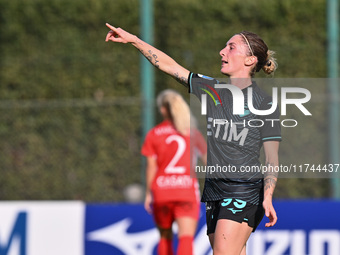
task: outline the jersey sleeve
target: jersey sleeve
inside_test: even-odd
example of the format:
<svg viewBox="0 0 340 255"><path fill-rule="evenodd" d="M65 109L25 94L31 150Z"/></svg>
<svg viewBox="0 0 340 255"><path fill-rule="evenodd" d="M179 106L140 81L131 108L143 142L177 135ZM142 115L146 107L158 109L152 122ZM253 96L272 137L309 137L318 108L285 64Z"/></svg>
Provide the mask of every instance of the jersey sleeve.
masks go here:
<svg viewBox="0 0 340 255"><path fill-rule="evenodd" d="M201 99L201 94L205 93L206 95L207 91L211 91L208 93L215 93L215 89L214 88L215 84L221 83L217 80L211 77L199 74L197 74L190 72L188 79L188 87L189 93L193 94L197 96L200 101Z"/></svg>
<svg viewBox="0 0 340 255"><path fill-rule="evenodd" d="M262 119L264 123L261 129L261 138L262 142L271 141L281 141L282 139L281 135L280 114L278 107L277 107L275 111L272 113L268 115L261 116L261 120ZM261 110L266 110L272 107L272 98L269 96L262 101L261 106L260 105Z"/></svg>
<svg viewBox="0 0 340 255"><path fill-rule="evenodd" d="M156 155L156 151L154 145L154 138L152 130L147 133L147 134L144 142L141 149L141 154L146 157L154 156Z"/></svg>

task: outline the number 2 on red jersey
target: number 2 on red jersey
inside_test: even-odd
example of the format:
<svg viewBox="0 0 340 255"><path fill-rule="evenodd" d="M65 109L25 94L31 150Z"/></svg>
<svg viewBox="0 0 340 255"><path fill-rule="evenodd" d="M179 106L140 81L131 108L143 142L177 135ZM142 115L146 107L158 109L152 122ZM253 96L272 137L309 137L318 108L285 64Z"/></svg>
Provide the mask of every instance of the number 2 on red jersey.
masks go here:
<svg viewBox="0 0 340 255"><path fill-rule="evenodd" d="M181 174L185 173L185 169L186 170L184 166L176 166L176 165L181 158L185 152L187 145L186 147L186 142L184 138L178 135L171 135L165 140L166 144L171 144L172 142L176 142L178 146L175 154L169 163L164 170L165 173L170 174Z"/></svg>

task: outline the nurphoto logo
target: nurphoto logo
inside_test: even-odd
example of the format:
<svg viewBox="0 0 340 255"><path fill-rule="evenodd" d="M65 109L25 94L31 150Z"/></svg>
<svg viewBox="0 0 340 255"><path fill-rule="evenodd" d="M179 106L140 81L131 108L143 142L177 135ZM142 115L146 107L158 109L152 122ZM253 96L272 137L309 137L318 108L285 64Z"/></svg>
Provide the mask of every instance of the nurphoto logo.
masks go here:
<svg viewBox="0 0 340 255"><path fill-rule="evenodd" d="M215 84L214 87L218 89L228 89L232 93L233 101L233 114L236 115L244 116L250 113L262 116L269 115L274 112L277 108L278 104L278 88L273 86L272 90L272 99L271 108L264 110L255 109L253 105L253 89L250 87L247 88L248 92L248 108L245 112L244 105L245 99L243 93L241 89L233 85L227 84ZM310 116L312 115L306 108L303 104L307 103L311 99L311 95L310 91L304 88L290 87L282 87L281 90L281 115L287 115L287 105L294 105L306 116ZM222 103L217 91L210 86L209 87L218 97L219 101L215 100L214 96L205 89L203 90L208 93L201 95L201 114L206 116L207 110L207 94L214 100L216 106L220 102L221 105ZM288 93L299 93L305 96L302 98L288 98Z"/></svg>

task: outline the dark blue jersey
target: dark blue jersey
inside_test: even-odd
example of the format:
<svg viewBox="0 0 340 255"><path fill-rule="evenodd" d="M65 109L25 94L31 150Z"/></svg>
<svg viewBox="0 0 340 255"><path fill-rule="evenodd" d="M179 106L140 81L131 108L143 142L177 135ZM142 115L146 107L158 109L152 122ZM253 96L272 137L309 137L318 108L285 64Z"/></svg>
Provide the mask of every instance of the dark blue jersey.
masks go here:
<svg viewBox="0 0 340 255"><path fill-rule="evenodd" d="M270 141L281 141L281 134L279 116L279 109L268 115L264 115L254 114L250 109L263 110L271 109L272 105L272 97L268 95L253 82L250 86L242 90L244 101L244 110L242 114L233 114L233 102L241 98L234 98L232 92L226 88L217 88L224 84L215 79L198 74L190 73L188 81L189 92L197 96L199 100L203 101L206 106L207 134L207 140L208 152L205 184L202 197L202 202L210 201L214 201L230 197L240 199L257 205L262 198L263 188L263 176L261 170L261 164L259 160L260 152L263 142ZM251 96L252 102L248 101L248 93Z"/></svg>

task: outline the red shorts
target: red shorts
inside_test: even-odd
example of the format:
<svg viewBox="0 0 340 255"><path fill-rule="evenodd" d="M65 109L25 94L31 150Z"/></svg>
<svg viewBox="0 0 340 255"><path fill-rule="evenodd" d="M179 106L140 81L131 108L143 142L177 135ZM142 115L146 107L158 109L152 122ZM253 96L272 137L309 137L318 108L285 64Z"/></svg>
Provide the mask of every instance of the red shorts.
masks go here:
<svg viewBox="0 0 340 255"><path fill-rule="evenodd" d="M192 202L188 201L173 201L169 202L153 203L153 216L156 223L159 227L167 229L171 227L175 219L183 217L189 217L198 220L199 218L200 206L199 202L193 201Z"/></svg>

